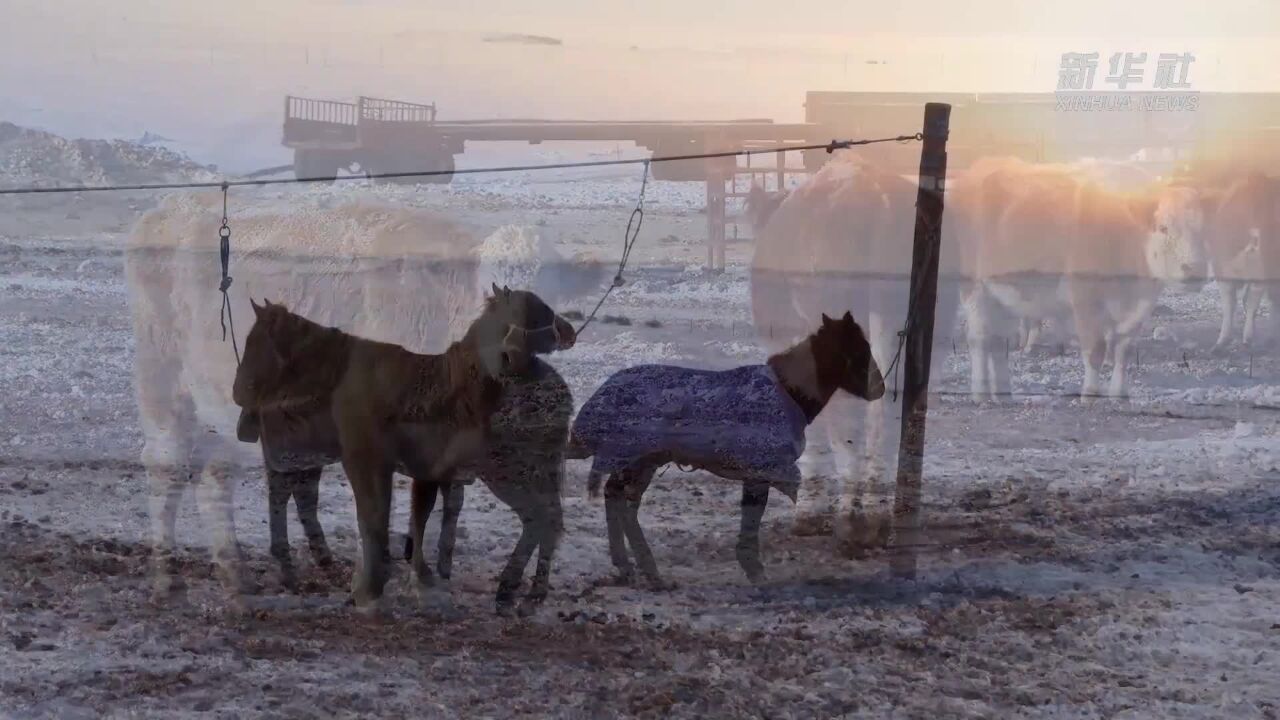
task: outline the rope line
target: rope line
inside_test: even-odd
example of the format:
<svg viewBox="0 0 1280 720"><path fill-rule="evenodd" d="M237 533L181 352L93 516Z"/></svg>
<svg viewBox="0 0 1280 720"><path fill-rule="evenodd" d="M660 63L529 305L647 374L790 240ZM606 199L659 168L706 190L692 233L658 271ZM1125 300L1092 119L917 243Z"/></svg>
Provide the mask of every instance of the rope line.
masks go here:
<svg viewBox="0 0 1280 720"><path fill-rule="evenodd" d="M579 335L593 320L605 301L614 289L623 285L625 281L623 275L632 250L638 238L643 223L644 213L643 207L649 175L650 164L647 160L643 166L642 182L636 206L629 219L624 233L623 250L616 273L610 285L604 292L595 306L574 334Z"/></svg>
<svg viewBox="0 0 1280 720"><path fill-rule="evenodd" d="M525 165L497 166L461 169L369 174L330 177L274 178L195 182L92 186L72 186L45 188L31 187L0 189L0 195L8 195L116 191L131 191L243 187L306 183L332 183L336 181L428 177L581 168L603 167L703 159L726 158L809 150L824 150L829 153L853 147L883 143L919 141L923 139L922 133L883 138L852 140L833 140L828 143L765 149L742 149L722 152L675 155L646 158Z"/></svg>
<svg viewBox="0 0 1280 720"><path fill-rule="evenodd" d="M223 183L221 187L223 194L223 215L221 225L219 229L221 276L219 287L222 298L222 304L220 310L220 323L222 331L222 341L226 342L228 334L228 326L230 326L231 342L238 366L242 363L234 328L234 320L228 292L233 280L229 273L230 251L230 239L231 233L228 216L228 195L229 183Z"/></svg>

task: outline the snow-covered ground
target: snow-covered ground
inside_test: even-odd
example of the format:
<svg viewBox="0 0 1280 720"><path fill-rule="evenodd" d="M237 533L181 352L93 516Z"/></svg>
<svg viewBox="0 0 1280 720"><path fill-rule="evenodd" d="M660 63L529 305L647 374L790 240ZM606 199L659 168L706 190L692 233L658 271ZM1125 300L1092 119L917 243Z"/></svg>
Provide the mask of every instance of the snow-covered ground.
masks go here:
<svg viewBox="0 0 1280 720"><path fill-rule="evenodd" d="M236 479L236 523L251 575L265 587L246 615L225 611L191 497L179 517L189 604L161 610L147 604L145 483L132 385L132 340L122 268L124 234L153 196L0 199L0 699L5 716L345 716L509 717L514 715L820 717L1277 717L1280 700L1280 357L1263 351L1208 355L1217 324L1215 290L1166 297L1149 337L1141 341L1132 403L1083 405L1068 396L1080 386L1080 362L1070 346L1012 355L1018 400L977 406L965 397L968 355L959 337L930 406L925 492L928 541L915 582L892 578L882 556L857 561L836 554L831 539L791 536L789 502L774 495L763 540L769 582L748 586L734 558L739 492L735 484L672 468L649 491L641 515L661 568L678 586L670 591L590 588L610 571L602 505L585 497L586 464L569 463L565 532L547 605L530 619L498 619L491 610L495 576L517 538L517 519L479 484L469 487L455 567L456 615L444 619L416 612L405 570L392 582L391 617L362 616L348 606L345 579L357 547L352 499L339 468L325 470L320 517L343 564L337 579L312 571L300 596L283 595L271 577L263 477L248 471ZM601 312L632 318L632 325L595 323L572 350L552 357L581 403L612 371L653 360L725 368L765 358L750 323L747 245L732 244L724 276L703 275L703 188L695 184L652 183L645 225L627 279ZM355 192L446 211L481 235L512 222L539 225L568 255L585 250L612 262L641 179L637 171L460 177L452 187L370 187L363 183L235 191L236 204L332 203ZM392 527L404 528L407 491L401 486Z"/></svg>

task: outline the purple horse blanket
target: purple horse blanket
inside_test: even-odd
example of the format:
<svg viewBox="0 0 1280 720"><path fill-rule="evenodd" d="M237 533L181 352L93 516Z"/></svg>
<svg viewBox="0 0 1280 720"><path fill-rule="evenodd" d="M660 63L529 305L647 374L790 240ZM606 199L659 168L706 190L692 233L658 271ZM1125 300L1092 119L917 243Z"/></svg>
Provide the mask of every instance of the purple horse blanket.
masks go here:
<svg viewBox="0 0 1280 720"><path fill-rule="evenodd" d="M627 469L646 457L659 456L667 460L698 467L730 479L765 480L782 486L799 480L794 465L804 449L807 420L768 365L745 366L725 371L709 371L666 365L644 365L625 369L611 376L582 407L574 422L572 434L576 457L594 456L593 473L608 474Z"/></svg>

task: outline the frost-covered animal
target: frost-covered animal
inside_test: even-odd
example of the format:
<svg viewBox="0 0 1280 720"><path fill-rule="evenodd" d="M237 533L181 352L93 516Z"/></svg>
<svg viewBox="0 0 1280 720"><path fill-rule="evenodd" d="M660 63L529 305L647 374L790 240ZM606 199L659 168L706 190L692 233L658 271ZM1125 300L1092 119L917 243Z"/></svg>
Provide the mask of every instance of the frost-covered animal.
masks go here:
<svg viewBox="0 0 1280 720"><path fill-rule="evenodd" d="M838 155L805 184L785 194L768 195L757 191L748 203L748 215L756 218L756 246L751 269L751 304L757 336L774 353L790 346L817 325L821 313L836 314L851 308L856 317L866 317L867 335L878 366L888 369L899 347L898 332L906 323L914 238L917 186L850 153ZM795 533L804 534L823 532L834 514L841 519L833 525L839 544L854 555L888 540L888 487L898 447L901 405L886 398L862 406L839 396L808 432L809 442L799 464L805 481L796 508ZM958 302L952 250L944 245L940 263L932 373L937 378L949 349Z"/></svg>
<svg viewBox="0 0 1280 720"><path fill-rule="evenodd" d="M1150 188L1160 180L1153 172L1131 161L1121 161L1102 158L1083 158L1072 163L1039 166L1046 169L1055 169L1075 176L1082 181L1092 181L1104 189L1119 192L1140 192ZM1008 350L1030 351L1040 342L1043 329L1049 324L1059 329L1071 327L1070 308L1060 307L1058 313L1048 309L1035 316L1025 316L1018 319L1017 340L1009 345ZM1064 337L1056 336L1049 339L1058 342L1066 341ZM958 182L963 185L963 173Z"/></svg>
<svg viewBox="0 0 1280 720"><path fill-rule="evenodd" d="M172 194L140 219L129 240L126 271L135 338L135 387L144 439L143 458L150 488L151 534L157 569L169 566L175 542L175 515L188 479L198 478L197 495L223 582L231 589L241 587L235 569L238 552L232 514L231 477L236 468L260 466L260 451L235 439L239 412L230 395L236 364L232 344L222 340L219 300L218 228L222 217L221 194ZM480 311L484 299L477 279L485 263L477 254L477 240L440 215L358 201L332 207L250 208L232 198L231 315L244 324L252 315L248 297L269 297L322 324L341 327L368 339L399 344L416 353L440 352L464 333L470 319ZM310 540L320 540L313 496L314 478L272 473L271 496L295 496ZM158 598L177 588L176 576L163 570L155 575ZM242 340L247 327L240 325L234 335ZM542 295L544 287L526 288Z"/></svg>
<svg viewBox="0 0 1280 720"><path fill-rule="evenodd" d="M771 486L795 500L801 475L795 463L805 448L804 429L818 417L838 389L872 402L884 394L883 378L860 326L847 311L839 321L822 315L820 328L805 340L761 365L716 372L665 365L636 366L617 372L587 401L574 421L569 452L570 458L593 458L588 487L594 497L604 477L606 514L611 557L622 582L631 583L634 573L627 544L647 581L660 586L662 582L637 517L642 497L658 468L670 462L688 465L743 483L742 516L737 548L738 562L752 582L762 579L764 569L759 556L759 530Z"/></svg>
<svg viewBox="0 0 1280 720"><path fill-rule="evenodd" d="M503 375L522 373L533 353L550 352L573 341L562 341L554 313L533 294L505 290L496 292L460 341L451 344L443 354L416 354L392 344L369 341L311 321L276 304L253 305L255 317L233 385L233 399L244 411L242 440L260 440L268 466L288 472L308 471L341 461L355 498L363 553L351 588L357 605L366 605L380 598L387 578L388 539L393 471L410 475L418 483L449 484L455 468L484 448L490 417L502 405ZM419 584L425 591L435 583L430 570L419 556L414 564ZM272 548L287 567L287 549Z"/></svg>
<svg viewBox="0 0 1280 720"><path fill-rule="evenodd" d="M1238 301L1243 297L1244 317L1242 340L1246 347L1254 342L1256 321L1264 297L1269 296L1272 304L1273 340L1280 337L1280 313L1275 310L1280 301L1280 214L1280 180L1255 171L1240 173L1215 190L1218 196L1206 218L1205 236L1215 281L1220 290L1221 325L1214 349L1221 350L1231 342Z"/></svg>
<svg viewBox="0 0 1280 720"><path fill-rule="evenodd" d="M1010 158L989 158L975 163L948 194L948 219L943 231L963 257L971 366L971 391L976 400L1009 394L1010 384L1004 337L1019 322L1070 312L1084 361L1083 397L1099 395L1100 376L1109 341L1113 366L1108 393L1112 397L1127 396L1126 351L1166 285L1177 284L1194 288L1207 277L1207 260L1203 237L1203 198L1189 188L1161 184L1141 194L1108 191L1069 166L1038 166Z"/></svg>
<svg viewBox="0 0 1280 720"><path fill-rule="evenodd" d="M528 226L506 225L496 230L477 246L476 254L480 262L476 278L477 286L483 290L491 285L525 288L538 288L543 298L550 304L556 307L602 287L607 270L603 263L587 254L579 253L567 258L561 253L544 229Z"/></svg>

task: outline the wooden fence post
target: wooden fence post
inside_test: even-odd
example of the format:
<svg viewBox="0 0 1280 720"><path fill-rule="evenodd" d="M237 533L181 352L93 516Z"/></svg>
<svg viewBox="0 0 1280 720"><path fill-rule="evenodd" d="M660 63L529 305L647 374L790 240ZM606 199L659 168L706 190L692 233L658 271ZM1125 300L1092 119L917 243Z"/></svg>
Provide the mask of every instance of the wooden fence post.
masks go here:
<svg viewBox="0 0 1280 720"><path fill-rule="evenodd" d="M921 542L921 496L929 379L936 303L946 168L946 146L949 130L950 104L927 103L924 112L923 144L920 158L912 268L910 279L908 319L902 364L904 368L902 427L893 519L893 547L891 555L891 567L895 575L906 578L915 578L917 563L917 552Z"/></svg>

